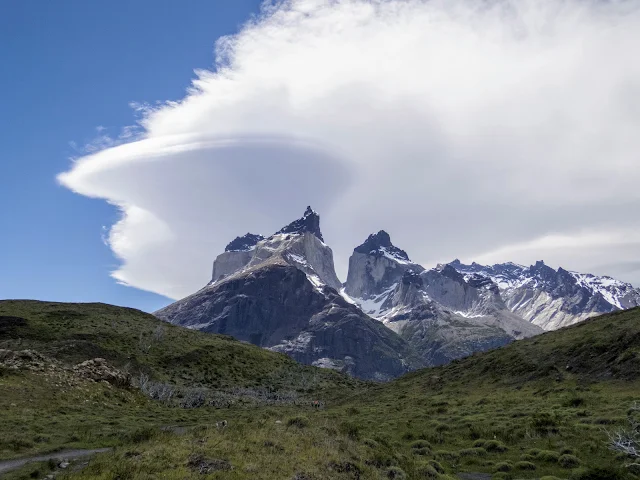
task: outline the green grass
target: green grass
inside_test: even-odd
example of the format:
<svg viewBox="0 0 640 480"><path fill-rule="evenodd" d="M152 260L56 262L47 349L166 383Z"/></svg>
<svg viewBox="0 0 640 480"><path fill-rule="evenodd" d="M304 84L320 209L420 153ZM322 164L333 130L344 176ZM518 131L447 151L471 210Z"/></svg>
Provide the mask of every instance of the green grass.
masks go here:
<svg viewBox="0 0 640 480"><path fill-rule="evenodd" d="M302 398L318 398L329 400L351 393L363 383L332 371L301 365L284 355L272 352L223 336L206 334L169 325L152 316L136 310L100 304L72 304L26 301L0 301L0 349L37 351L70 366L91 358L103 357L112 365L130 372L134 378L142 371L155 380L168 382L179 386L200 387L209 392L224 393L235 387L299 392ZM136 389L125 390L90 381L82 381L59 372L15 372L0 368L0 458L11 458L64 448L120 445L127 442L130 435L139 429L170 424L196 424L207 419L209 411L215 417L215 409L187 410L167 407L146 398ZM155 335L160 328L163 335Z"/></svg>
<svg viewBox="0 0 640 480"><path fill-rule="evenodd" d="M608 449L604 430L625 426L630 404L640 398L638 359L640 313L638 309L606 316L433 369L418 371L386 384L366 384L329 372L298 366L281 356L226 338L168 327L165 338L177 338L176 344L141 352L128 332L153 331L157 321L139 312L103 306L76 306L86 316L70 322L45 308L32 313L18 303L11 309L30 321L22 335L14 330L9 341L0 329L0 347L33 348L71 363L87 358L58 347L78 335L94 335L90 342L113 354L109 359L123 366L125 361L160 378L214 388L263 385L272 369L291 369L288 378L300 389L326 393L327 408L319 411L307 406L274 406L180 409L149 400L138 393L92 382L60 387L58 381L38 372L9 372L0 377L0 411L11 413L0 417L1 456L6 457L63 446L115 446L113 453L98 455L83 471L60 474L59 479L229 478L234 479L351 479L424 478L444 480L461 472L482 472L505 480L551 477L574 480L637 479L624 465L627 461ZM182 361L166 362L167 358L193 358L192 351L227 361L216 382L207 383L202 367L192 361L186 373ZM28 478L39 468L41 478L46 466L30 465L6 478ZM159 425L193 425L186 434L160 432ZM323 380L311 384L297 378L306 374ZM119 312L117 328L108 327L113 312ZM219 431L214 422L225 419L230 425ZM291 388L282 374L279 388ZM0 315L7 311L0 301ZM221 353L234 348L235 354Z"/></svg>
<svg viewBox="0 0 640 480"><path fill-rule="evenodd" d="M74 364L88 359L100 357L108 360L111 365L134 372L148 372L154 379L194 387L200 386L212 388L269 386L274 389L290 389L302 391L339 391L342 387L349 389L362 383L331 371L300 365L285 355L268 351L226 336L208 334L170 325L149 314L137 310L101 304L76 304L10 300L0 302L0 317L14 317L25 322L0 320L0 348L16 350L33 349L69 364Z"/></svg>

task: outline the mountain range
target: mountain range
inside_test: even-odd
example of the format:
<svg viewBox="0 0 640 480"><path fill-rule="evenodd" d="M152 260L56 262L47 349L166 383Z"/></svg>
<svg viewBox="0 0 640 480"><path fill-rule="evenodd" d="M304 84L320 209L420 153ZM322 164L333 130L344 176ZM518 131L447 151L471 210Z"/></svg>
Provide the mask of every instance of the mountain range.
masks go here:
<svg viewBox="0 0 640 480"><path fill-rule="evenodd" d="M420 367L446 364L453 360L578 322L593 316L640 305L640 290L612 278L553 269L540 261L529 267L508 263L485 266L474 263L466 265L457 260L428 269L412 261L407 253L393 244L388 233L382 230L369 236L351 255L346 283L341 283L335 272L332 249L324 243L318 214L308 206L304 215L270 236L248 233L231 241L214 262L211 281L201 290L156 312L157 317L173 324L210 333L225 334L277 352L282 352L303 363L339 370L364 379L387 380Z"/></svg>

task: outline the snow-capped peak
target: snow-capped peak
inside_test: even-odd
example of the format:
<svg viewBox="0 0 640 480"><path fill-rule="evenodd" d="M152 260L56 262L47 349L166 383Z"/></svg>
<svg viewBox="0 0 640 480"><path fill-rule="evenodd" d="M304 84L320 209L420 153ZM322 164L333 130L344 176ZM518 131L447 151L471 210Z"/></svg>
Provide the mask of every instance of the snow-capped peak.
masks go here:
<svg viewBox="0 0 640 480"><path fill-rule="evenodd" d="M568 271L560 267L556 270L546 264L541 260L528 267L516 264L512 262L487 266L476 264L466 265L455 259L450 265L464 275L475 274L485 276L497 284L504 300L511 310L526 319L547 329L554 329L582 320L591 316L640 305L640 290L627 283L609 277Z"/></svg>

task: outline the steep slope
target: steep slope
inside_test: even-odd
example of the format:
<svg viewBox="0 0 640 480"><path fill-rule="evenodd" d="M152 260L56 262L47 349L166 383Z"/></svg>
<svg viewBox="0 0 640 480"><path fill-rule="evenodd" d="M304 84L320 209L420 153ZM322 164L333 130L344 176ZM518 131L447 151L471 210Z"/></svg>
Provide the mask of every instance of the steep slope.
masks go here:
<svg viewBox="0 0 640 480"><path fill-rule="evenodd" d="M381 231L376 234L370 235L363 244L355 248L349 262L349 271L343 294L360 306L364 312L381 321L408 341L421 356L427 365L439 365L460 357L506 344L515 339L534 335L543 331L509 311L500 296L498 287L490 280L481 276L466 278L450 266L441 266L435 269L427 270L411 261L406 253L392 244L387 232Z"/></svg>
<svg viewBox="0 0 640 480"><path fill-rule="evenodd" d="M362 311L339 295L340 283L335 273L331 249L324 244L319 227L319 216L308 207L303 217L293 222L269 237L236 251L230 248L214 263L214 272L220 273L209 285L194 294L158 311L155 315L171 323L207 332L227 334L262 347L285 353L301 362L337 369L358 377L383 380L397 376L419 365L411 349L400 337L366 315ZM242 265L232 272L231 265Z"/></svg>
<svg viewBox="0 0 640 480"><path fill-rule="evenodd" d="M152 315L133 309L97 303L83 304L31 301L27 300L2 300L0 304L0 348L14 351L32 350L67 365L74 365L95 358L104 358L109 364L135 374L145 372L155 379L174 383L215 388L254 386L264 385L273 388L295 388L297 374L301 377L315 375L329 388L352 384L357 381L330 371L299 365L287 356L261 349L228 336L207 334L167 324Z"/></svg>
<svg viewBox="0 0 640 480"><path fill-rule="evenodd" d="M462 274L480 276L494 281L500 289L500 294L508 308L517 315L547 330L552 330L576 323L593 316L618 310L630 308L640 305L640 290L627 283L622 282L609 277L598 277L593 275L567 271L562 268L555 270L539 261L534 265L527 267L512 263L498 264L491 266L485 266L474 263L470 265L462 264L458 259L448 264Z"/></svg>

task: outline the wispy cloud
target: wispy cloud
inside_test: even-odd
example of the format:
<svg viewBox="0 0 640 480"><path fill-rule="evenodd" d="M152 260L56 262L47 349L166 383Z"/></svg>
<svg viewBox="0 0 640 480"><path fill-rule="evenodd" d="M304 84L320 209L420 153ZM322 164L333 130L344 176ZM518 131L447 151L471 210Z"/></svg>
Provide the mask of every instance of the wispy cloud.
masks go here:
<svg viewBox="0 0 640 480"><path fill-rule="evenodd" d="M457 257L498 259L497 251L517 262L549 252L536 238L571 238L554 249L554 261L576 270L636 260L639 252L640 173L640 64L635 60L640 39L640 1L528 0L484 1L462 0L294 0L264 4L263 13L236 34L216 42L216 71L199 71L184 99L155 106L134 104L142 131L133 136L120 135L117 145L99 144L95 152L76 161L58 180L80 194L104 199L121 207L124 217L110 230L109 243L123 265L113 274L120 282L176 298L191 292L208 280L211 261L230 239L249 230L270 234L311 203L322 215L325 238L334 247L340 273L344 276L348 254L369 233L384 227L415 260L428 264ZM622 231L636 239L624 248L605 241L596 247L583 238ZM622 272L626 279L640 281L640 271Z"/></svg>

